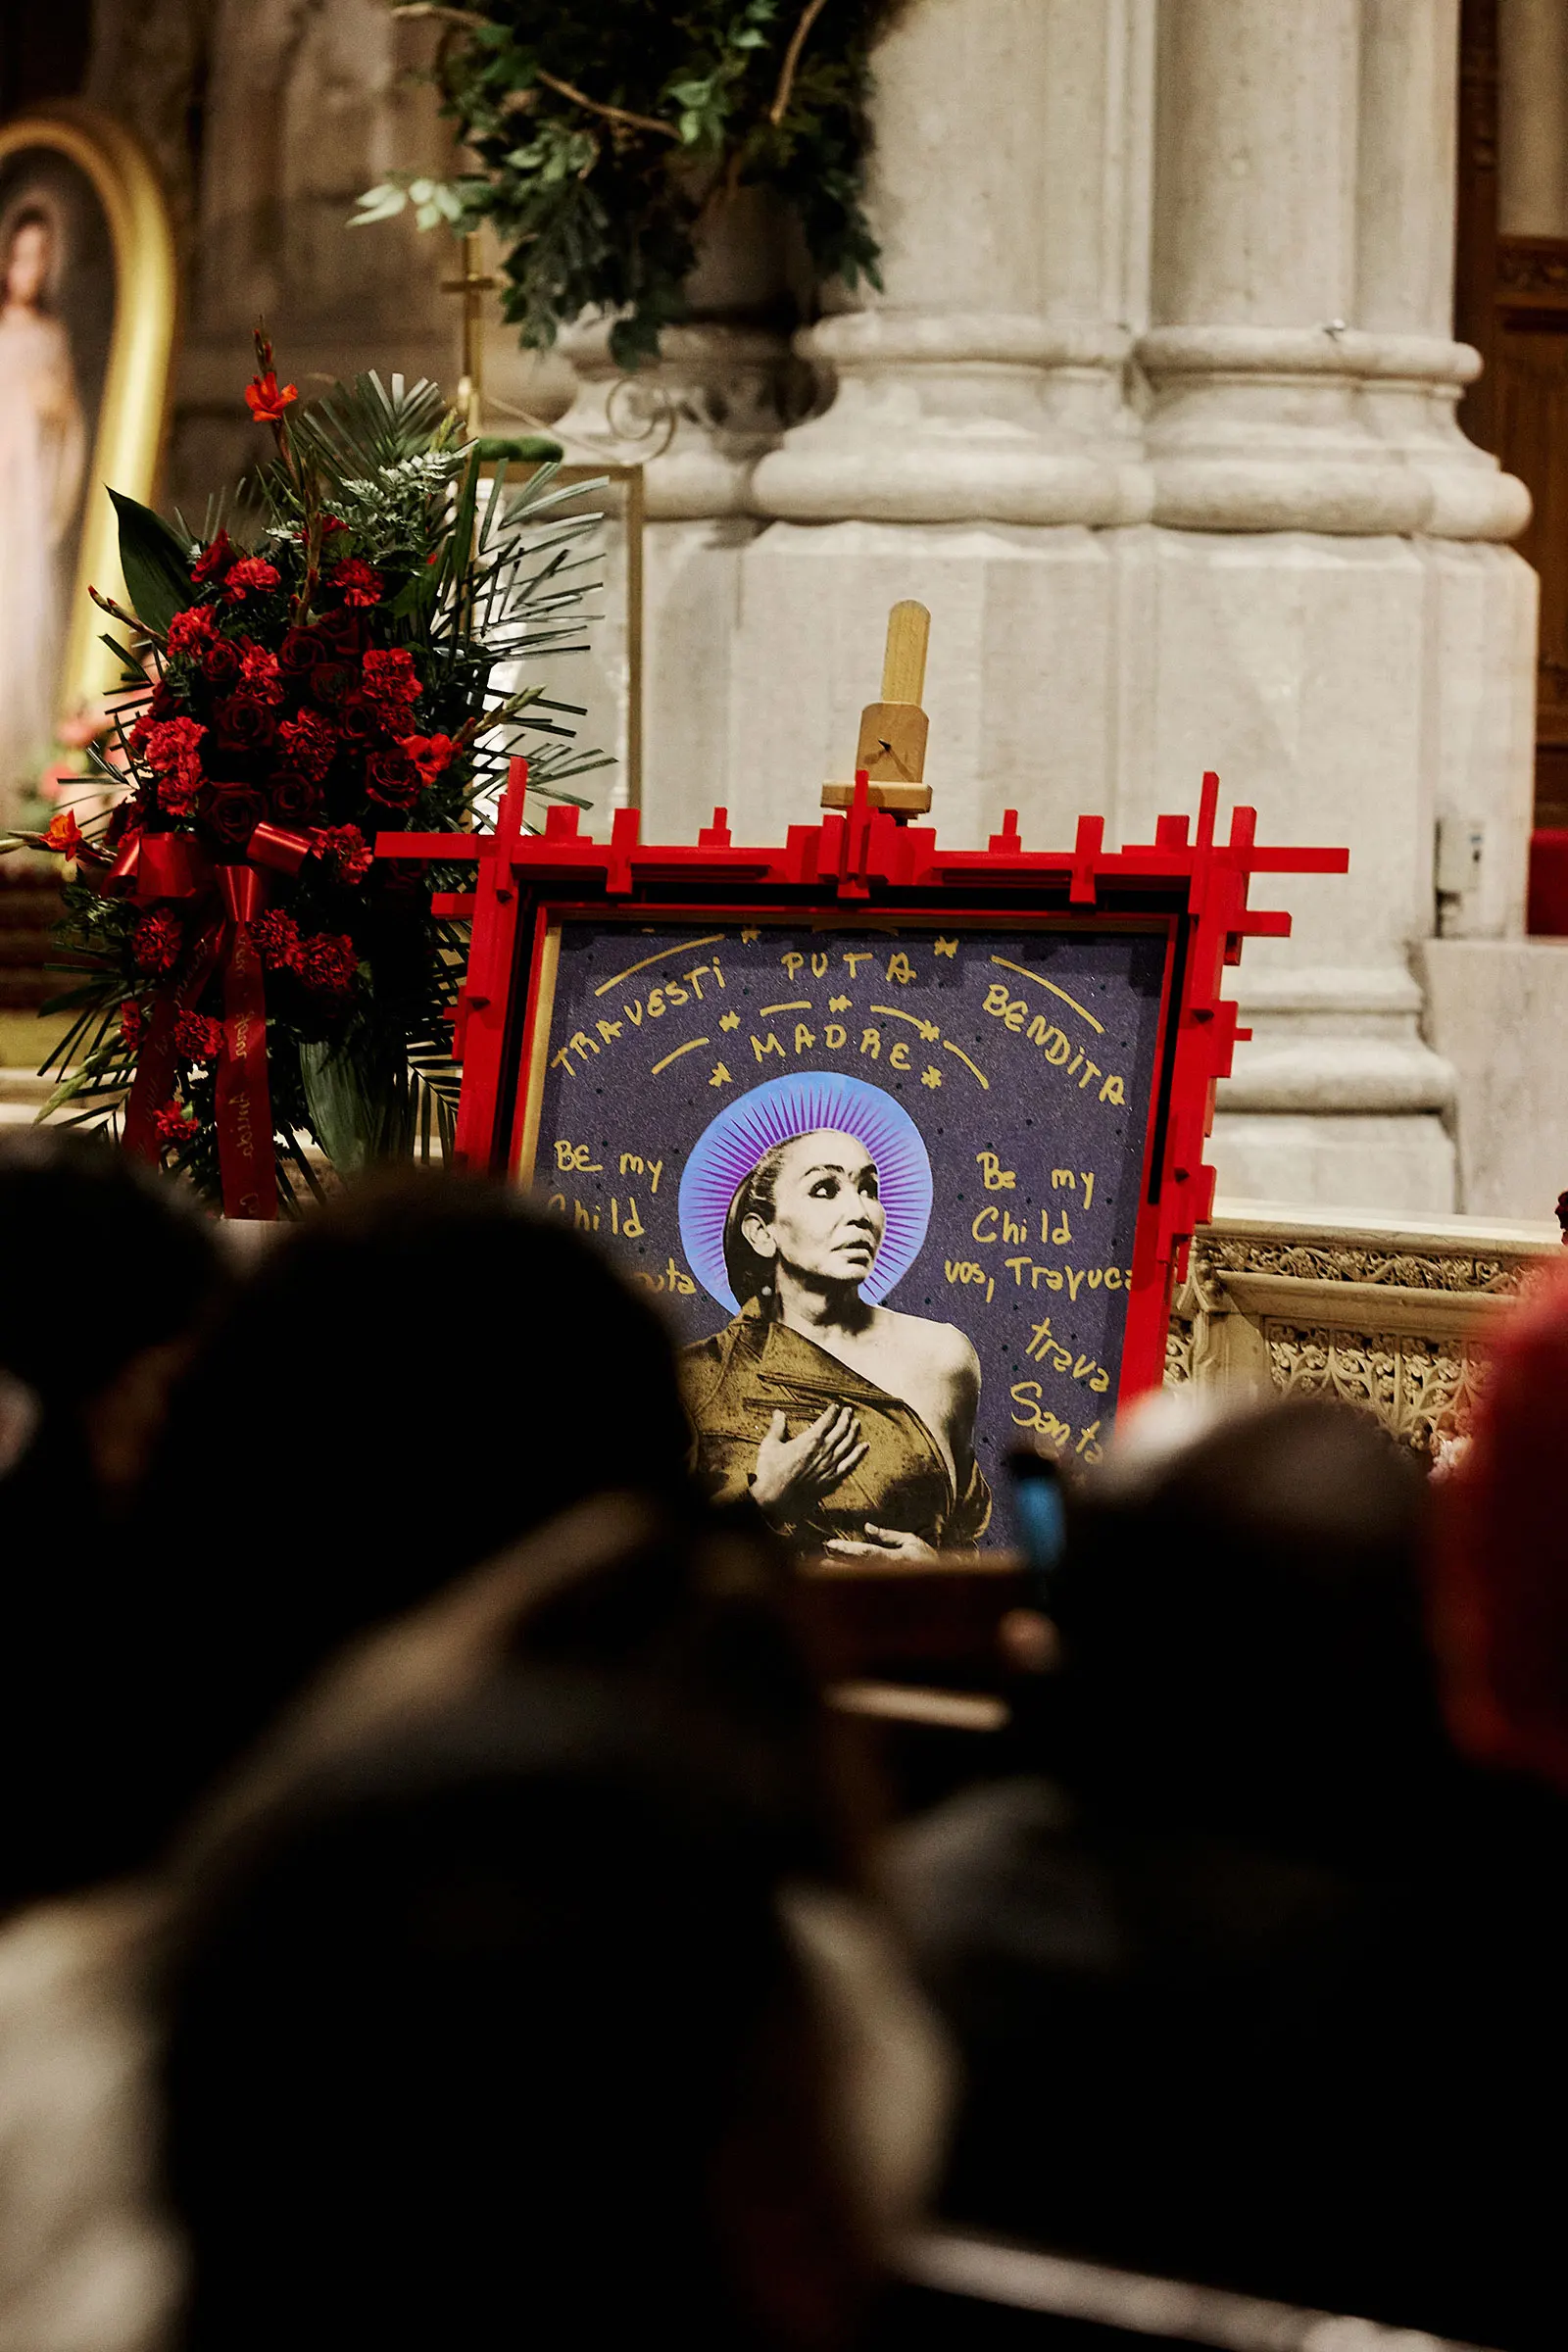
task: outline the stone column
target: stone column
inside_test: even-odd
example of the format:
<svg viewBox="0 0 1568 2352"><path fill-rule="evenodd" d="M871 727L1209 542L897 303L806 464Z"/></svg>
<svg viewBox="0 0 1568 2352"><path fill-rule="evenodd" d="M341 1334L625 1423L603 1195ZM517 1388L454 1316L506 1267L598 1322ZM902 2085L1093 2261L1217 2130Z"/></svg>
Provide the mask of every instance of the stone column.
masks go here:
<svg viewBox="0 0 1568 2352"><path fill-rule="evenodd" d="M1475 360L1447 336L1456 18L1452 0L1320 0L1308 10L1258 0L1167 0L1161 24L1151 328L1139 346L1153 395L1146 431L1156 530L1124 536L1127 691L1121 797L1124 822L1190 797L1196 768L1216 765L1228 795L1257 805L1262 837L1349 843L1349 880L1293 883L1294 940L1250 946L1238 991L1257 1035L1222 1094L1214 1147L1222 1193L1420 1210L1453 1206L1452 1071L1423 1044L1410 950L1434 930L1439 806L1485 810L1487 851L1459 893L1472 925L1517 923L1528 803L1532 575L1494 541L1521 527L1525 494L1456 433L1451 406Z"/></svg>
<svg viewBox="0 0 1568 2352"><path fill-rule="evenodd" d="M1144 317L1152 0L917 0L897 15L874 59L876 96L868 205L882 248L883 294L839 295L797 347L832 389L831 405L791 431L756 469L752 502L773 523L745 553L728 747L729 798L744 823L776 827L812 808L823 777L848 775L859 708L875 691L887 607L916 594L934 612L927 700L937 718L928 768L947 839L983 840L1006 795L1054 827L1099 797L1112 733L1113 584L1102 531L1147 514L1150 493L1126 384L1133 337Z"/></svg>

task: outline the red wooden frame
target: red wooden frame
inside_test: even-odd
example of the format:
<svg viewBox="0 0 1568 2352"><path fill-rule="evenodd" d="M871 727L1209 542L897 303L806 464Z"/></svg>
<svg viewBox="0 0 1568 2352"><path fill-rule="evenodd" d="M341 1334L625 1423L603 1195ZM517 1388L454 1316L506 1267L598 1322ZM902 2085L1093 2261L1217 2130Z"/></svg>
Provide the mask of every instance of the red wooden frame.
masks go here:
<svg viewBox="0 0 1568 2352"><path fill-rule="evenodd" d="M1290 914L1248 908L1249 882L1257 873L1341 873L1348 869L1345 848L1257 846L1252 808L1234 808L1228 840L1217 840L1218 775L1204 773L1195 837L1187 815L1160 816L1152 843L1106 851L1102 817L1080 816L1070 851L1025 851L1012 809L982 853L939 849L934 828L906 825L869 806L862 770L852 808L789 829L782 849L734 846L722 808L693 846L642 845L638 811L616 811L608 843L581 834L575 808L552 807L541 835L523 830L526 762L514 761L493 833L380 834L377 856L476 865L474 890L434 896L435 912L472 920L469 966L454 1016L454 1054L464 1070L456 1144L458 1163L501 1171L513 1165L520 1129L523 1064L535 1032L540 938L560 914L633 913L639 921L711 915L721 906L727 920L853 909L998 925L1044 916L1162 920L1171 939L1117 1401L1160 1382L1172 1279L1182 1275L1191 1235L1211 1211L1215 1175L1201 1160L1219 1079L1230 1073L1235 1044L1250 1035L1219 991L1223 966L1238 963L1246 936L1289 937Z"/></svg>

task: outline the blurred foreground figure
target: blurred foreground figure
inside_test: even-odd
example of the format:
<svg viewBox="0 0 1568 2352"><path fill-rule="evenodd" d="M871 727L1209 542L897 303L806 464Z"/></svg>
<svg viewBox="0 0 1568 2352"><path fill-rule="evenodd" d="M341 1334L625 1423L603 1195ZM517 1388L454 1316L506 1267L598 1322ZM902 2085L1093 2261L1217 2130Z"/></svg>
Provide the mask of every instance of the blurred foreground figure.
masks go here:
<svg viewBox="0 0 1568 2352"><path fill-rule="evenodd" d="M1450 1718L1465 1751L1494 1766L1516 1769L1568 1795L1568 1273L1567 1268L1537 1284L1510 1316L1493 1355L1483 1404L1469 1449L1446 1487L1445 1519L1437 1554L1437 1629Z"/></svg>
<svg viewBox="0 0 1568 2352"><path fill-rule="evenodd" d="M180 2236L159 2200L159 2021L170 1949L185 1950L186 1901L210 1922L299 1790L324 1774L354 1774L361 1743L404 1740L518 1672L593 1683L597 1721L677 1725L689 1766L745 1824L746 1904L802 1883L849 1902L858 1842L814 1678L788 1617L785 1572L757 1519L726 1529L701 1506L686 1482L687 1435L667 1341L653 1312L573 1237L500 1186L455 1180L367 1185L277 1245L206 1334L175 1393L158 1460L137 1508L114 1713L100 1739L119 1741L117 1867L140 1872L121 1885L23 1915L0 1937L0 2352L151 2352L173 2341L184 2271ZM345 1909L322 1914L321 1935L348 1949L360 1897L395 1943L429 1892L411 1827L410 1913L345 1846ZM430 2095L435 2045L466 2033L461 1997L447 2016L385 2022L374 2050L382 2116L398 2108L405 2042ZM824 2255L824 2341L855 2301L865 2241L856 2221ZM632 1987L658 1918L605 1884L616 1973ZM287 2162L297 2176L328 2146L363 2124L325 2109L302 2124ZM538 1863L540 1918L571 1935L572 1902ZM312 2180L341 2208L358 2188L322 2159ZM501 2121L521 2142L534 2129L523 2093ZM204 2231L245 2226L210 2202L193 2219ZM419 2151L439 2168L480 2157L445 2144ZM933 2128L925 2110L907 2139L928 2159ZM342 1973L321 1981L322 2015L346 1993ZM255 2259L286 2269L289 2247L271 2244ZM604 1870L619 1871L625 1840L605 1847ZM478 1949L494 1929L476 1893ZM501 1926L514 1915L502 1859ZM540 2067L558 2051L541 2020ZM222 2030L262 2033L261 2015Z"/></svg>
<svg viewBox="0 0 1568 2352"><path fill-rule="evenodd" d="M98 1878L121 1862L117 1778L123 1758L113 1729L124 1666L122 1621L124 1586L136 1583L123 1519L128 1497L156 1439L179 1364L226 1285L219 1233L179 1188L137 1168L107 1141L49 1129L0 1136L0 1230L7 1244L0 1319L0 1910Z"/></svg>
<svg viewBox="0 0 1568 2352"><path fill-rule="evenodd" d="M1073 1511L1058 1592L1064 1662L1042 1744L1042 1773L962 1796L905 1835L896 1869L931 1987L956 2030L972 2078L943 2209L950 2218L1092 2257L1523 2351L1562 2341L1556 2261L1560 2168L1541 2157L1536 2116L1559 2112L1565 2081L1562 2002L1568 1860L1560 1818L1466 1774L1445 1740L1423 1631L1421 1576L1426 1495L1418 1470L1374 1425L1335 1405L1280 1402L1236 1415L1164 1453L1132 1441Z"/></svg>
<svg viewBox="0 0 1568 2352"><path fill-rule="evenodd" d="M597 1678L533 1672L505 1680L466 1706L339 1757L232 1833L197 1867L172 1955L167 2082L169 2186L190 2249L184 2342L193 2352L517 2342L618 2348L669 2326L684 2345L835 2350L856 2338L886 2227L911 2219L908 2142L928 2158L933 2116L930 2034L851 1897L789 1876L771 1820L755 1806L747 1764L682 1710Z"/></svg>

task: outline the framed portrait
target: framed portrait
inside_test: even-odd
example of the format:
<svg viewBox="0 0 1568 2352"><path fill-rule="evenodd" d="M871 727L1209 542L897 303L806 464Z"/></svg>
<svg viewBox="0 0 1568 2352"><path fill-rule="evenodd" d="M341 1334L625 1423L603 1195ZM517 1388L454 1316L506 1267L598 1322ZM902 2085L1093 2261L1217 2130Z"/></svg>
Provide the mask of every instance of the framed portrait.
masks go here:
<svg viewBox="0 0 1568 2352"><path fill-rule="evenodd" d="M1215 841L1217 780L1206 778L1195 840L1186 817L1163 819L1153 845L1107 852L1100 818L1083 818L1072 852L1026 852L1010 813L985 853L940 852L935 834L869 808L863 770L851 810L792 829L779 849L738 848L720 810L693 848L642 846L635 810L620 813L606 843L584 837L573 809L553 809L541 837L520 833L524 775L514 775L495 834L472 843L477 888L437 898L438 910L473 916L470 969L456 1027L464 1073L458 1156L510 1173L658 1298L675 1333L700 1479L718 1499L752 1495L793 1543L913 1559L1011 1541L1002 1472L1020 1444L1085 1464L1099 1457L1119 1405L1162 1379L1172 1275L1213 1195L1201 1149L1238 1030L1218 982L1248 931L1285 932L1288 916L1247 910L1254 870L1344 870L1343 851L1259 850L1248 809ZM383 854L430 858L451 837L387 835Z"/></svg>
<svg viewBox="0 0 1568 2352"><path fill-rule="evenodd" d="M99 640L103 622L86 595L88 584L122 599L116 515L103 487L107 482L144 502L152 500L163 430L175 312L174 248L164 193L144 151L122 126L83 106L63 104L22 113L0 125L0 819L6 822L54 759L60 720L97 705L118 676L119 663Z"/></svg>

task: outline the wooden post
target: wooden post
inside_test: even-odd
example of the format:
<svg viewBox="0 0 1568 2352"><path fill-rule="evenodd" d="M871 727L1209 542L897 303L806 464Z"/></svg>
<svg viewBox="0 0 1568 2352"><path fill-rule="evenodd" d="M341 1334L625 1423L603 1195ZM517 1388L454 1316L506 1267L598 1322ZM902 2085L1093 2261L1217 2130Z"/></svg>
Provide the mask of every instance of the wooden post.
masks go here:
<svg viewBox="0 0 1568 2352"><path fill-rule="evenodd" d="M929 610L911 599L894 605L889 613L880 698L862 710L854 767L868 774L868 803L901 818L926 813L931 808L932 792L923 780L929 719L921 705L930 623ZM820 804L824 808L847 808L853 804L854 784L825 783Z"/></svg>

